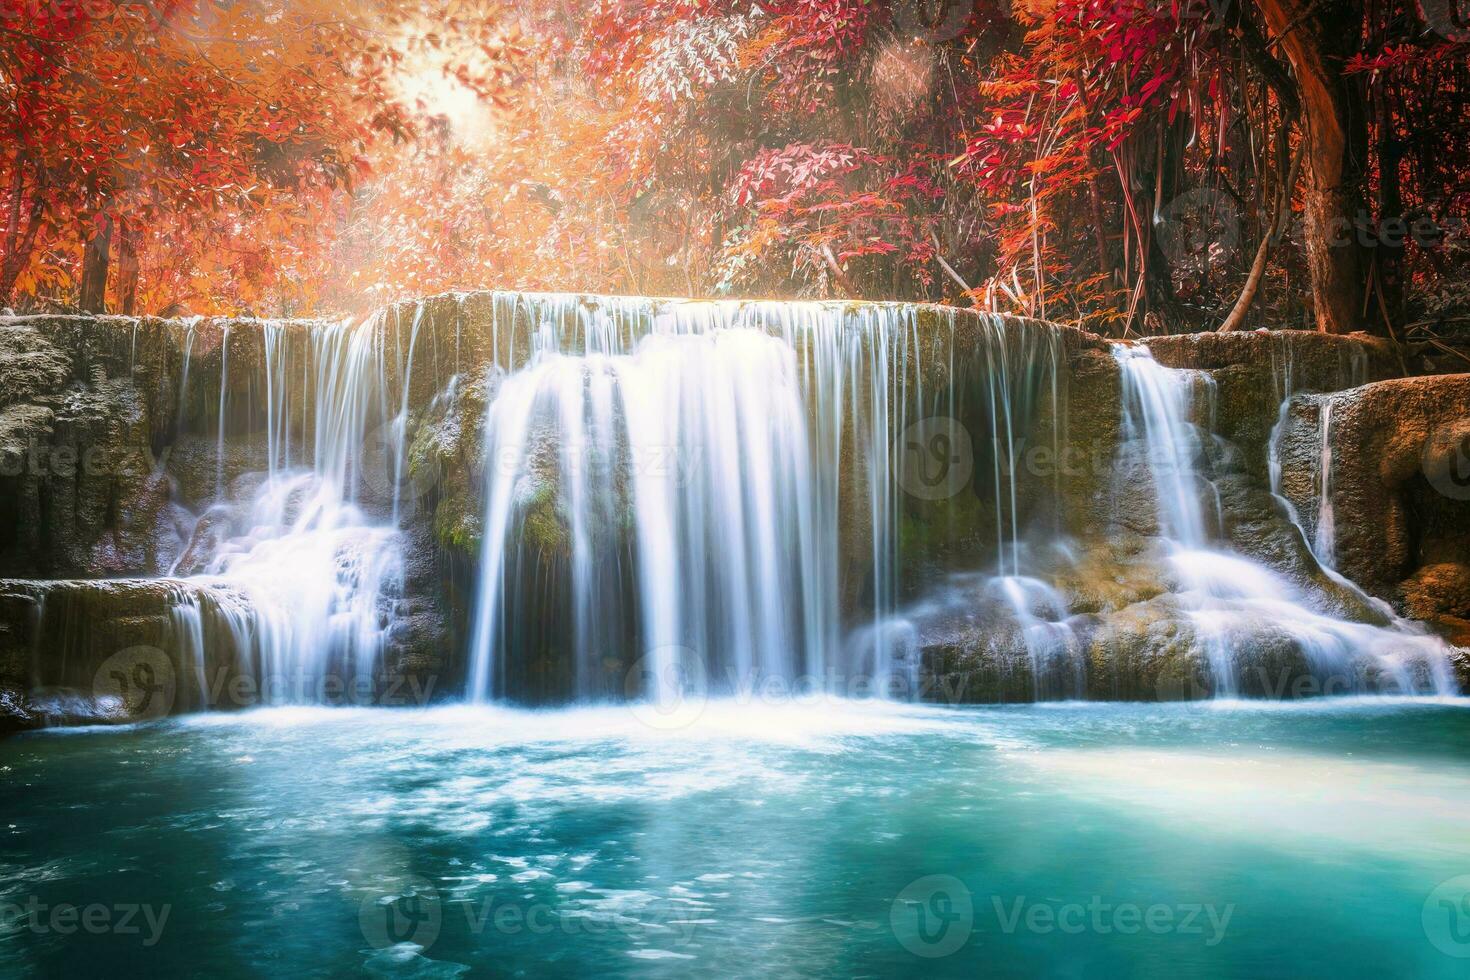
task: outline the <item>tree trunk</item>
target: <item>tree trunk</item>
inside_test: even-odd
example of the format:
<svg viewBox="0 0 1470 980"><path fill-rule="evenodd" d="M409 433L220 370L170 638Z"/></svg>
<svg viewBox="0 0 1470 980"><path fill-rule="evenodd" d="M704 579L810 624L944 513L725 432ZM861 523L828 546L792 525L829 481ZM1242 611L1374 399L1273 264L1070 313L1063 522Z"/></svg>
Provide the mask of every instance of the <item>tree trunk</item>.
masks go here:
<svg viewBox="0 0 1470 980"><path fill-rule="evenodd" d="M1255 254L1246 282L1238 299L1231 312L1217 330L1222 333L1245 329L1248 314L1264 277L1271 247L1285 233L1291 199L1300 169L1301 154L1290 152L1290 137L1291 121L1289 117L1283 121L1278 140L1278 160L1290 156L1290 163L1277 165L1286 174L1277 190L1273 210L1268 226Z"/></svg>
<svg viewBox="0 0 1470 980"><path fill-rule="evenodd" d="M118 223L119 233L117 295L120 313L131 316L136 314L136 298L140 269L137 251L136 231L130 223L121 219Z"/></svg>
<svg viewBox="0 0 1470 980"><path fill-rule="evenodd" d="M1342 76L1341 66L1357 47L1363 20L1361 6L1348 0L1260 0L1259 5L1273 38L1285 52L1301 94L1309 180L1305 200L1305 237L1317 329L1338 334L1356 329L1362 320L1366 282L1359 219L1364 213L1364 173L1367 144L1367 130L1362 97L1352 80Z"/></svg>
<svg viewBox="0 0 1470 980"><path fill-rule="evenodd" d="M106 286L109 268L113 223L111 217L103 216L99 226L91 238L86 241L83 256L79 306L85 313L106 313Z"/></svg>
<svg viewBox="0 0 1470 980"><path fill-rule="evenodd" d="M1377 130L1376 149L1378 169L1378 226L1375 238L1374 260L1376 264L1375 284L1387 314L1394 322L1402 322L1404 295L1403 266L1407 227L1404 220L1400 172L1403 149L1394 130L1394 121L1383 86L1387 83L1381 81L1373 99Z"/></svg>
<svg viewBox="0 0 1470 980"><path fill-rule="evenodd" d="M44 203L42 182L43 172L38 168L28 196L25 189L27 160L22 156L15 160L10 189L11 204L7 218L3 241L3 255L0 259L0 306L10 305L15 284L29 262L44 214Z"/></svg>
<svg viewBox="0 0 1470 980"><path fill-rule="evenodd" d="M29 262L43 217L44 203L38 192L27 209L23 227L13 240L7 240L3 262L0 262L0 305L10 305L16 282Z"/></svg>

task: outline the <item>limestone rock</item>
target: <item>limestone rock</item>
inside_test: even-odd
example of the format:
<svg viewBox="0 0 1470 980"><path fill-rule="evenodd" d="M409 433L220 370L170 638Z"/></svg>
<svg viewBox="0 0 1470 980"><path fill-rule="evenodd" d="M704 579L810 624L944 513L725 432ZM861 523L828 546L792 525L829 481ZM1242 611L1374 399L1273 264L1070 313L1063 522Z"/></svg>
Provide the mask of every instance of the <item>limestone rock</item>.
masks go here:
<svg viewBox="0 0 1470 980"><path fill-rule="evenodd" d="M1267 464L1266 449L1283 400L1301 392L1332 392L1402 373L1391 346L1382 340L1365 335L1338 336L1306 331L1239 331L1227 333L1197 333L1148 338L1147 343L1157 362L1169 367L1209 371L1217 388L1215 431L1241 449L1246 470L1258 479L1265 480Z"/></svg>
<svg viewBox="0 0 1470 980"><path fill-rule="evenodd" d="M1335 527L1334 557L1338 571L1385 599L1423 563L1462 560L1470 548L1470 374L1388 380L1331 395L1293 399L1282 439L1283 486L1311 531L1321 504L1323 424L1325 418L1332 463L1326 480Z"/></svg>

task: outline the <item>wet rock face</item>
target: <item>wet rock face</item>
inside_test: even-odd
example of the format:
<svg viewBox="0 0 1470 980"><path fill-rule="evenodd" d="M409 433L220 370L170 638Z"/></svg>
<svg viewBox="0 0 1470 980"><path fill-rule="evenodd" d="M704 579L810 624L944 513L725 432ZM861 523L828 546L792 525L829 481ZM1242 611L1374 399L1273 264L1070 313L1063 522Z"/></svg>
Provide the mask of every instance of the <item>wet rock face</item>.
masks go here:
<svg viewBox="0 0 1470 980"><path fill-rule="evenodd" d="M249 597L224 584L182 579L58 580L0 580L0 733L61 725L131 723L185 712L236 710L267 704L313 701L347 705L379 704L422 705L447 692L442 611L411 592L392 596L395 622L376 676L358 681L346 669L323 678L267 671L248 625L253 614ZM411 564L404 574L407 582L433 572Z"/></svg>
<svg viewBox="0 0 1470 980"><path fill-rule="evenodd" d="M1463 643L1470 614L1470 597L1464 588L1470 556L1470 374L1389 380L1326 396L1298 397L1291 402L1280 443L1283 493L1291 499L1310 535L1318 536L1321 517L1330 514L1333 562L1341 573L1408 614L1439 626L1453 641Z"/></svg>
<svg viewBox="0 0 1470 980"><path fill-rule="evenodd" d="M33 583L9 583L0 599L0 712L15 725L118 721L116 697L96 698L89 670L121 650L148 647L176 660L180 610L192 603L200 611L231 683L229 653L236 648L224 606L244 602L185 583L70 581L205 572L223 537L247 534L252 524L239 507L217 508L218 501L248 501L267 470L274 431L276 456L298 466L310 461L315 428L312 412L321 334L312 323L37 316L0 319L0 566L0 576L28 576ZM417 683L413 704L453 689L447 651L457 648L446 606L462 599L443 584L444 568L428 531L434 510L411 510L421 495L407 487L404 538L412 543L401 581L381 597L383 614L395 624L383 641L381 669ZM174 711L195 710L202 704L189 680L171 704ZM267 375L266 364L278 365L293 382L285 396ZM227 687L209 705L229 708L250 692ZM383 351L385 377L404 371L403 352ZM181 663L139 666L180 676ZM434 371L426 368L413 387L435 384ZM436 338L426 333L417 344L426 350ZM383 499L365 505L385 511Z"/></svg>
<svg viewBox="0 0 1470 980"><path fill-rule="evenodd" d="M0 402L0 573L101 576L154 571L160 563L160 529L167 521L168 484L155 465L151 403L133 377L108 374L122 367L118 358L98 356L84 348L66 349L35 324L0 322L0 376L16 378L15 385L7 384Z"/></svg>
<svg viewBox="0 0 1470 980"><path fill-rule="evenodd" d="M1398 376L1402 372L1392 347L1382 340L1364 335L1342 337L1304 331L1254 331L1246 332L1185 334L1151 338L1147 342L1157 361L1168 367L1207 370L1217 386L1215 432L1241 449L1243 467L1258 480L1267 476L1267 448L1283 400L1299 392L1334 392L1372 381Z"/></svg>
<svg viewBox="0 0 1470 980"><path fill-rule="evenodd" d="M1348 675L1319 676L1292 632L1246 616L1231 623L1227 636L1203 636L1184 583L1170 572L1169 543L1160 533L1149 451L1123 427L1118 365L1110 355L1083 350L1071 354L1067 447L1075 458L1091 458L1093 465L1063 475L1059 525L1071 536L1051 553L1034 549L1028 566L1060 592L1067 610L1065 643L1043 644L1041 657L1014 616L977 627L978 596L967 609L916 619L916 645L931 697L990 702L1061 696L1145 700L1208 697L1220 683L1205 651L1222 642L1231 649L1237 695L1285 697L1391 688L1400 681L1367 656ZM1390 611L1321 565L1312 551L1321 438L1317 424L1321 404L1354 402L1357 391L1295 398L1280 440L1281 485L1307 527L1305 537L1289 508L1270 492L1271 436L1282 416L1281 392L1337 388L1393 369L1392 355L1375 342L1303 334L1167 337L1148 341L1159 362L1201 372L1193 423L1195 494L1210 540L1261 565L1313 612L1347 622L1386 626ZM1435 484L1453 485L1456 472L1470 485L1470 420L1460 380L1433 378L1372 384L1351 436L1337 430L1340 409L1332 409L1335 457L1354 456L1354 479L1334 477L1339 547L1347 575L1372 575L1372 567L1351 563L1345 552L1354 548L1393 570L1374 592L1394 603L1399 614L1430 621L1454 644L1470 638L1470 516L1454 499L1427 499ZM1467 658L1451 654L1450 663L1467 680ZM1348 487L1360 477L1372 479L1372 492ZM1438 436L1425 419L1439 416ZM1345 517L1343 500L1358 500Z"/></svg>
<svg viewBox="0 0 1470 980"><path fill-rule="evenodd" d="M174 610L199 598L197 589L169 580L56 581L0 580L0 728L21 729L66 724L107 724L144 720L200 707L211 670L233 670L235 651L226 644L214 644L210 663L197 660Z"/></svg>

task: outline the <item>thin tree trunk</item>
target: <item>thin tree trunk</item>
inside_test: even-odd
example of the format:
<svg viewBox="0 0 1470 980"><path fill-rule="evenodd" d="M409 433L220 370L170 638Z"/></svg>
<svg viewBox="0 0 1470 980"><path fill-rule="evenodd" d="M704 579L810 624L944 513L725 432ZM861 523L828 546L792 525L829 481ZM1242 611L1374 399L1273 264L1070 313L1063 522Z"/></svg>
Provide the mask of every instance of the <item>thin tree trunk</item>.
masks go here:
<svg viewBox="0 0 1470 980"><path fill-rule="evenodd" d="M1228 332L1245 328L1247 316L1264 277L1271 246L1285 231L1292 195L1299 173L1302 155L1299 147L1298 152L1290 154L1291 162L1285 167L1286 175L1282 185L1278 188L1272 219L1259 245L1245 284L1239 297L1231 312L1218 329L1219 332ZM1284 121L1280 144L1281 151L1288 153L1290 122Z"/></svg>
<svg viewBox="0 0 1470 980"><path fill-rule="evenodd" d="M120 219L119 224L117 295L120 313L130 316L136 314L136 300L140 269L137 252L136 231L130 223Z"/></svg>
<svg viewBox="0 0 1470 980"><path fill-rule="evenodd" d="M1368 140L1361 96L1351 80L1341 76L1341 66L1356 48L1363 18L1361 8L1350 0L1260 0L1259 6L1274 38L1287 56L1301 94L1309 183L1305 198L1306 247L1317 329L1333 334L1355 330L1361 322L1365 293L1365 266L1357 222L1364 209L1364 163Z"/></svg>
<svg viewBox="0 0 1470 980"><path fill-rule="evenodd" d="M1404 221L1400 173L1402 149L1394 130L1394 120L1384 88L1386 81L1380 81L1373 98L1376 128L1375 148L1378 168L1378 233L1375 237L1376 288L1388 319L1402 319L1404 295L1403 270L1406 228Z"/></svg>
<svg viewBox="0 0 1470 980"><path fill-rule="evenodd" d="M85 244L83 256L79 306L85 313L106 313L106 286L109 268L113 222L109 216L103 216L100 226Z"/></svg>
<svg viewBox="0 0 1470 980"><path fill-rule="evenodd" d="M0 306L9 305L16 282L29 262L44 214L44 199L42 193L42 171L38 169L35 181L28 195L25 188L26 158L22 156L15 161L9 192L11 199L7 217L0 261Z"/></svg>
<svg viewBox="0 0 1470 980"><path fill-rule="evenodd" d="M0 262L0 305L9 305L16 282L29 262L42 221L44 210L44 202L38 191L30 202L22 229L13 244L7 240L3 262Z"/></svg>
<svg viewBox="0 0 1470 980"><path fill-rule="evenodd" d="M824 244L821 248L821 253L832 274L834 282L842 293L849 299L861 299L859 292L839 264L829 245Z"/></svg>

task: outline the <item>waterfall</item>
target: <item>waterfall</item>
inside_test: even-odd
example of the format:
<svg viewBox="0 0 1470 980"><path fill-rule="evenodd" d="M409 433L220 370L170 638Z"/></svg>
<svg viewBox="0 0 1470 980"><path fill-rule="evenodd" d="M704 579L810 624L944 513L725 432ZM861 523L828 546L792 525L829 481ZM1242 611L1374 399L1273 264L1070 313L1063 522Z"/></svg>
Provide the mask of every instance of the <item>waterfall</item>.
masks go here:
<svg viewBox="0 0 1470 980"><path fill-rule="evenodd" d="M227 323L224 327L220 347L220 356L221 360L217 434L215 490L216 499L222 498L224 492L226 413L228 386L230 328Z"/></svg>
<svg viewBox="0 0 1470 980"><path fill-rule="evenodd" d="M1121 379L1120 463L1136 460L1157 529L1138 532L1147 550L1128 556L1154 593L1119 579L1118 599L1086 593L1098 572L1066 536L1083 501L1060 497L1066 418L1065 332L1044 323L917 305L682 300L499 293L455 300L453 365L467 365L442 383L437 334L449 321L427 304L384 311L361 324L260 321L248 332L224 324L202 370L193 322L182 337L181 402L217 399L218 415L200 434L205 457L185 495L200 507L171 573L180 583L167 618L192 703L218 697L204 681L226 663L264 685L260 701L328 701L327 683L370 693L423 609L406 579L406 530L435 533L404 488L415 423L440 457L438 415L454 412L455 464L483 451L478 480L452 492L476 496L480 550L464 665L469 700L590 701L631 696L671 701L692 686L736 694L765 686L910 696L941 671L996 670L999 698L1085 697L1095 688L1088 664L1111 617L1158 598L1158 614L1179 625L1189 654L1204 656L1219 695L1252 690L1244 671L1273 657L1352 690L1453 691L1444 648L1331 572L1331 418L1324 406L1316 546L1323 573L1294 579L1230 550L1214 468L1229 450L1216 434L1213 374L1164 368L1141 345L1112 348ZM1313 379L1283 348L1275 375L1283 398ZM1280 490L1277 423L1270 454L1272 490ZM1030 451L1049 444L1051 471L1032 468ZM421 343L433 360L414 364ZM1343 372L1365 373L1356 356ZM470 517L454 533L475 534Z"/></svg>
<svg viewBox="0 0 1470 980"><path fill-rule="evenodd" d="M1020 530L1014 461L1025 427L1044 400L1056 400L1060 342L1053 328L943 310L884 304L697 302L496 294L490 327L497 351L531 349L524 364L496 363L485 424L486 471L481 572L470 652L469 693L474 701L509 696L596 698L629 693L668 697L691 671L714 689L740 689L769 680L833 688L861 677L879 686L910 669L899 630L889 628L905 587L901 530L913 497L904 490L918 445L904 445L909 425L933 417L968 420L978 470L955 488L958 500L984 498L995 508L997 561L1015 564ZM864 628L870 642L844 643L848 627ZM956 356L961 337L973 355Z"/></svg>
<svg viewBox="0 0 1470 980"><path fill-rule="evenodd" d="M1324 692L1375 691L1452 694L1457 690L1444 644L1391 617L1384 626L1345 621L1318 607L1306 592L1266 566L1229 551L1209 532L1202 502L1213 488L1195 466L1202 457L1198 373L1160 367L1145 347L1121 347L1114 350L1123 373L1125 430L1145 444L1160 526L1171 545L1170 562L1181 601L1210 660L1217 695L1230 696L1239 692L1243 660L1260 652L1263 642L1282 637L1303 657ZM1213 415L1206 402L1204 417Z"/></svg>
<svg viewBox="0 0 1470 980"><path fill-rule="evenodd" d="M202 671L205 658L202 618L214 617L231 637L234 657L259 685L259 701L316 702L334 690L370 691L379 668L395 598L402 591L403 551L396 519L396 477L403 472L403 438L397 438L392 459L372 459L371 426L390 423L381 316L359 326L343 323L310 325L306 343L293 343L281 324L261 323L265 404L265 471L234 481L239 490L231 497L223 481L226 351L221 349L221 415L217 456L218 499L205 510L175 571L214 598L209 604L193 599L173 611L176 632ZM292 465L292 397L307 398L314 397L310 419L313 430L309 466ZM388 480L394 480L394 505L386 505ZM373 503L363 500L364 481L371 484ZM298 387L303 376L310 382L306 392Z"/></svg>
<svg viewBox="0 0 1470 980"><path fill-rule="evenodd" d="M1300 382L1289 337L1282 333L1273 333L1271 346L1274 393L1279 405L1277 419L1269 435L1267 450L1268 475L1271 492L1309 544L1327 572L1337 578L1334 571L1333 514L1328 489L1331 469L1330 408L1324 404L1317 479L1318 501L1317 526L1313 534L1307 535L1296 507L1282 492L1281 441L1285 434L1292 397L1309 389ZM1330 378L1330 390L1353 388L1367 383L1369 376L1368 350L1360 343L1352 342L1345 347L1346 355L1340 355L1335 378ZM1324 516L1328 529L1324 537L1322 529Z"/></svg>
<svg viewBox="0 0 1470 980"><path fill-rule="evenodd" d="M1207 387L1206 405L1213 405L1213 380L1202 372L1173 370L1158 364L1146 348L1117 347L1114 354L1122 367L1124 438L1147 447L1147 462L1154 481L1161 531L1187 548L1202 548L1206 540L1205 517L1200 503L1201 485L1193 465L1204 449L1195 420L1197 386Z"/></svg>
<svg viewBox="0 0 1470 980"><path fill-rule="evenodd" d="M1332 500L1332 445L1331 441L1332 405L1331 401L1322 401L1320 412L1320 443L1318 477L1318 508L1315 533L1313 541L1313 552L1324 567L1331 568L1335 566L1335 518Z"/></svg>
<svg viewBox="0 0 1470 980"><path fill-rule="evenodd" d="M178 408L175 420L175 426L176 430L182 431L188 402L186 396L188 389L190 371L194 341L196 336L196 328L200 317L191 317L186 322L185 338L183 344L181 371L178 398Z"/></svg>

